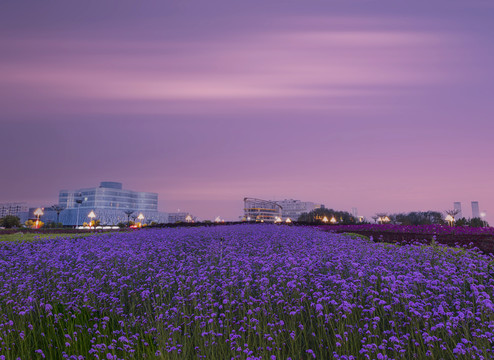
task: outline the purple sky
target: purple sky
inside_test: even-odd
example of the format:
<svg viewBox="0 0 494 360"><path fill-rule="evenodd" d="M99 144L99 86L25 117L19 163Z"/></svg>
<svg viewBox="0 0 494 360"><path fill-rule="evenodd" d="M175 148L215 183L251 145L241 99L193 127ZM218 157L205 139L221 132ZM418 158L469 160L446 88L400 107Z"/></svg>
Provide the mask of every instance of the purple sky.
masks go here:
<svg viewBox="0 0 494 360"><path fill-rule="evenodd" d="M494 41L494 4L490 1L289 1L150 1L145 3L122 1L47 2L18 0L0 2L0 151L1 155L0 201L24 201L37 206L57 203L59 189L95 186L101 181L122 181L125 188L159 193L161 211L187 210L205 220L218 216L233 220L242 214L243 196L273 199L292 198L323 203L328 207L347 210L357 206L359 214L370 216L379 211L445 210L453 207L453 201L462 201L465 216L471 216L470 201L476 200L494 224L494 144L492 137L494 126Z"/></svg>

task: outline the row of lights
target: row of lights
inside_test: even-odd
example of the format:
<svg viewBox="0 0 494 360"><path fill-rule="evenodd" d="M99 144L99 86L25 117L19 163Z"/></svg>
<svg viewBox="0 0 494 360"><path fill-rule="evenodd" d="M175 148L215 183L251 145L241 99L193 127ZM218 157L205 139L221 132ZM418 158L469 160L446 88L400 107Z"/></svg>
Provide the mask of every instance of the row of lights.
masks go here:
<svg viewBox="0 0 494 360"><path fill-rule="evenodd" d="M337 221L334 216L329 220L328 219L325 215L324 218L321 220L325 223L327 223L329 222L336 225ZM276 217L275 219L275 223L281 223L282 221L283 220L279 217ZM287 223L291 223L293 221L289 218L287 218L285 222Z"/></svg>
<svg viewBox="0 0 494 360"><path fill-rule="evenodd" d="M39 228L40 216L44 215L43 209L42 208L38 208L34 211L34 215L38 218L36 220L35 227L36 229ZM93 220L96 216L96 215L92 209L91 211L88 215L88 216L90 219L90 228L93 221ZM143 221L145 217L144 216L142 213L140 213L137 218L140 222L138 227L141 227L142 225L142 219Z"/></svg>

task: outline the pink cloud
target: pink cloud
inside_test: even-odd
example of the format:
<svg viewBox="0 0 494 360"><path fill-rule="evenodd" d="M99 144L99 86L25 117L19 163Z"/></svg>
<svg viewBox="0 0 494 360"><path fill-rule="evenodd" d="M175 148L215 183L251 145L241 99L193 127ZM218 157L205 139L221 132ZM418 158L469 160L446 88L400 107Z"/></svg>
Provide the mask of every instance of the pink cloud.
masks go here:
<svg viewBox="0 0 494 360"><path fill-rule="evenodd" d="M74 42L52 39L41 46L30 41L20 42L21 46L32 47L33 57L0 62L0 75L4 84L25 90L23 94L58 99L92 99L96 101L217 101L294 99L303 107L304 98L336 99L363 96L376 96L383 92L397 91L391 87L421 86L451 80L439 65L449 53L440 46L445 37L414 31L322 30L286 31L278 30L241 38L241 42L213 40L207 44L194 42L179 45L173 42L146 42L140 43L103 40Z"/></svg>

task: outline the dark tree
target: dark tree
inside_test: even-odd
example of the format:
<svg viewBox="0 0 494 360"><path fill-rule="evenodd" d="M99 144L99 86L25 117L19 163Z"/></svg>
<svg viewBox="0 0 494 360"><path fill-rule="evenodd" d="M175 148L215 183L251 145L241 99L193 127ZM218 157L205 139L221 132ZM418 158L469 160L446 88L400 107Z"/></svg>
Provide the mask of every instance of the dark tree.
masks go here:
<svg viewBox="0 0 494 360"><path fill-rule="evenodd" d="M61 222L59 222L59 217L60 213L65 209L62 206L58 205L54 205L50 208L57 213L57 219L56 223L57 225Z"/></svg>
<svg viewBox="0 0 494 360"><path fill-rule="evenodd" d="M0 219L0 226L7 228L16 228L21 226L20 219L19 217L12 215L6 215L6 216Z"/></svg>
<svg viewBox="0 0 494 360"><path fill-rule="evenodd" d="M424 212L414 212L393 214L389 216L392 223L404 225L429 225L434 224L439 225L443 225L444 223L443 217L441 213L436 211L428 211Z"/></svg>
<svg viewBox="0 0 494 360"><path fill-rule="evenodd" d="M477 217L475 218L470 219L469 224L470 227L484 227L486 224L487 223L480 218Z"/></svg>
<svg viewBox="0 0 494 360"><path fill-rule="evenodd" d="M130 217L134 212L134 210L125 210L124 213L126 214L128 218L128 222L127 223L129 228L130 226Z"/></svg>
<svg viewBox="0 0 494 360"><path fill-rule="evenodd" d="M314 223L323 223L324 216L329 220L334 218L338 224L353 224L357 223L357 219L356 219L349 213L345 211L339 211L331 209L324 208L320 208L312 211L308 213L303 213L298 219L299 222Z"/></svg>

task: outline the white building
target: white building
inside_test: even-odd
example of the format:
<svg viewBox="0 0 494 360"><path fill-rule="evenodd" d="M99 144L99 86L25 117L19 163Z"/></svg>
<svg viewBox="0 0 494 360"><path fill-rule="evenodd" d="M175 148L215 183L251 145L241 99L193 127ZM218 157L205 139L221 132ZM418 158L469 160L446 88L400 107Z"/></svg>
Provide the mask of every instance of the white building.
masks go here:
<svg viewBox="0 0 494 360"><path fill-rule="evenodd" d="M242 221L268 222L272 222L279 221L282 215L282 210L280 205L276 202L272 201L246 197L244 200L244 215Z"/></svg>
<svg viewBox="0 0 494 360"><path fill-rule="evenodd" d="M1 203L0 206L0 218L2 218L8 215L11 215L20 217L22 212L23 213L27 213L28 211L28 206L24 203Z"/></svg>
<svg viewBox="0 0 494 360"><path fill-rule="evenodd" d="M458 214L454 217L457 219L459 219L463 217L462 214L461 202L454 202L454 210L457 210L458 212Z"/></svg>
<svg viewBox="0 0 494 360"><path fill-rule="evenodd" d="M188 212L182 212L178 211L180 212L168 213L168 223L183 223L196 222L197 218L192 215Z"/></svg>
<svg viewBox="0 0 494 360"><path fill-rule="evenodd" d="M303 202L299 200L290 199L286 199L281 201L276 201L277 204L281 206L282 219L285 220L289 218L296 221L304 213L308 213L316 209L325 207L324 205L311 202Z"/></svg>
<svg viewBox="0 0 494 360"><path fill-rule="evenodd" d="M473 201L471 202L472 210L472 218L480 218L479 204L478 201Z"/></svg>

